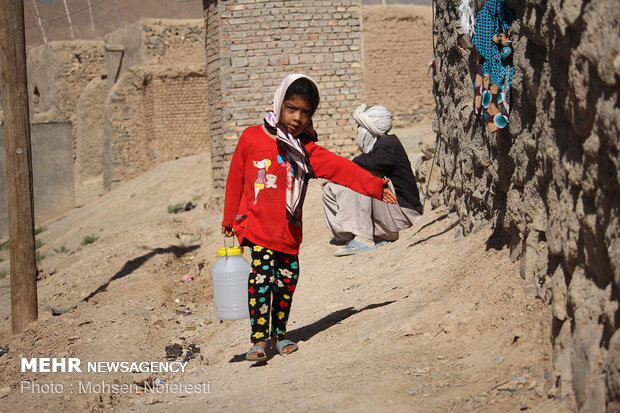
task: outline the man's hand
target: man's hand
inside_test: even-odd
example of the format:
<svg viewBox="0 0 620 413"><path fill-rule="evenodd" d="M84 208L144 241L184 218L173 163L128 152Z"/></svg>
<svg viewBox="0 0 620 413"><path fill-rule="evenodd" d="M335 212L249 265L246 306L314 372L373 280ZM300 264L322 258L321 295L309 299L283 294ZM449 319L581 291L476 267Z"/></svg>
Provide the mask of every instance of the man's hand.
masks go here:
<svg viewBox="0 0 620 413"><path fill-rule="evenodd" d="M223 234L227 237L232 237L234 234L234 232L232 228L230 227L222 226L222 234Z"/></svg>
<svg viewBox="0 0 620 413"><path fill-rule="evenodd" d="M388 179L390 178L385 178L383 181L384 189L383 187L383 192L382 201L388 203L393 204L397 204L397 199L394 193L389 189L388 184L390 180Z"/></svg>

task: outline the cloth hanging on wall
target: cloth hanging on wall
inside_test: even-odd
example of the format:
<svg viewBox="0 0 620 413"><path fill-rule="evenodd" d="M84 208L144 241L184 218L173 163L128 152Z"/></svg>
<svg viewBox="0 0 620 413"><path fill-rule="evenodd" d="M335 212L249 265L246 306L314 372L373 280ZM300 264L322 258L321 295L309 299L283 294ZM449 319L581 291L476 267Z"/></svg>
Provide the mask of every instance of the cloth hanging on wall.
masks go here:
<svg viewBox="0 0 620 413"><path fill-rule="evenodd" d="M474 33L475 19L475 14L472 8L471 0L461 0L461 5L459 6L460 20L461 27L466 34L471 37L472 37Z"/></svg>
<svg viewBox="0 0 620 413"><path fill-rule="evenodd" d="M510 27L514 19L514 13L506 7L503 0L488 0L476 17L475 33L472 41L479 54L477 68L475 75L475 112L487 122L490 131L494 131L507 125L510 108L510 90L514 73L514 68L512 64L512 51L510 37Z"/></svg>

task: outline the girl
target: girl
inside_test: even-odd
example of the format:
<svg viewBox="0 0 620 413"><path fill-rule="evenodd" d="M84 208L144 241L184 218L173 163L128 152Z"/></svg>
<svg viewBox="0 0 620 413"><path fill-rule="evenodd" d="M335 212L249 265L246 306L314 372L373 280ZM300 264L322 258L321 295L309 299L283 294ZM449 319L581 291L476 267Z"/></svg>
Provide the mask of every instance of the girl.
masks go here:
<svg viewBox="0 0 620 413"><path fill-rule="evenodd" d="M317 135L312 126L311 119L319 103L318 85L310 77L300 74L292 74L285 77L276 91L271 109L267 112L263 124L248 128L242 133L232 158L227 180L222 231L228 238L236 233L241 245L251 247L252 269L249 275L248 288L252 347L245 357L252 362L266 360L266 342L271 332L272 344L282 356L297 350L296 343L285 339L286 326L299 273L298 252L302 237L302 208L309 179L319 177L339 183L363 194L390 203L396 203L396 196L386 187L389 181L375 177L345 158L336 155L316 144ZM270 185L265 185L265 173L269 164Z"/></svg>

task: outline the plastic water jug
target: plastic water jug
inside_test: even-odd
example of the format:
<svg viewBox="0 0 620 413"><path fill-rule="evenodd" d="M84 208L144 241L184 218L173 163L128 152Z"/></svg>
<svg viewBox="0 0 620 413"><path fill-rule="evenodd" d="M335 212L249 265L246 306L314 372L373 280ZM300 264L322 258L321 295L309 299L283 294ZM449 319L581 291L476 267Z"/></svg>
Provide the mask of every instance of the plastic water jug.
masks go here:
<svg viewBox="0 0 620 413"><path fill-rule="evenodd" d="M212 276L216 314L218 318L228 320L235 320L249 317L248 298L248 279L251 268L250 264L243 257L243 247L237 246L221 248L217 250L218 259L212 271Z"/></svg>

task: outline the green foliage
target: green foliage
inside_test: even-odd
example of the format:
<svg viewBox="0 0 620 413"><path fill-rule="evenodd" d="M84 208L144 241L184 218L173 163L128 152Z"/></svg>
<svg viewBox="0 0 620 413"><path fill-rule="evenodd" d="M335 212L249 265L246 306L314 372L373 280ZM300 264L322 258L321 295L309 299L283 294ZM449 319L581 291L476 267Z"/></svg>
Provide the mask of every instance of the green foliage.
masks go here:
<svg viewBox="0 0 620 413"><path fill-rule="evenodd" d="M95 235L86 235L88 236L84 236L81 242L81 245L84 246L91 244L98 240L98 236L97 238Z"/></svg>
<svg viewBox="0 0 620 413"><path fill-rule="evenodd" d="M173 213L176 211L180 209L183 209L185 205L185 203L178 203L174 205L168 205L168 213Z"/></svg>
<svg viewBox="0 0 620 413"><path fill-rule="evenodd" d="M36 251L35 254L35 261L38 263L44 259L45 259L46 256L38 251Z"/></svg>
<svg viewBox="0 0 620 413"><path fill-rule="evenodd" d="M0 279L2 279L6 278L7 274L8 275L7 271L3 271L5 270L1 271L0 272Z"/></svg>
<svg viewBox="0 0 620 413"><path fill-rule="evenodd" d="M64 245L59 248L55 248L54 251L57 254L66 254L70 252L69 248L68 250Z"/></svg>
<svg viewBox="0 0 620 413"><path fill-rule="evenodd" d="M5 243L1 244L0 245L0 251L4 250L8 250L10 247L10 241L6 241ZM35 249L38 249L44 245L44 243L39 239L35 239Z"/></svg>
<svg viewBox="0 0 620 413"><path fill-rule="evenodd" d="M41 226L39 226L39 227L35 229L35 235L37 235L45 231L46 229L47 231L47 227Z"/></svg>

